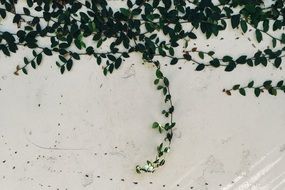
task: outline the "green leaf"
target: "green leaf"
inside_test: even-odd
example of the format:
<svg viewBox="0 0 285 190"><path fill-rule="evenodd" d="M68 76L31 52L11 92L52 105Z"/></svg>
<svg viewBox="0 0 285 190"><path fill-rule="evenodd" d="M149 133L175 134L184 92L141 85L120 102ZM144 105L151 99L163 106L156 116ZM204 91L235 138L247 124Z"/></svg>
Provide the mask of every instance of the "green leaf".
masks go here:
<svg viewBox="0 0 285 190"><path fill-rule="evenodd" d="M115 69L117 69L121 66L122 60L123 59L119 58L115 61Z"/></svg>
<svg viewBox="0 0 285 190"><path fill-rule="evenodd" d="M284 82L282 79L281 82L280 80L277 84L277 88L278 86L279 88L283 86Z"/></svg>
<svg viewBox="0 0 285 190"><path fill-rule="evenodd" d="M236 65L234 61L230 61L228 65L226 66L225 70L226 72L230 72L234 70L236 67Z"/></svg>
<svg viewBox="0 0 285 190"><path fill-rule="evenodd" d="M72 57L77 60L80 60L80 58L79 54L74 52L73 54L72 52Z"/></svg>
<svg viewBox="0 0 285 190"><path fill-rule="evenodd" d="M178 60L177 58L173 58L170 63L170 65L174 65L177 64Z"/></svg>
<svg viewBox="0 0 285 190"><path fill-rule="evenodd" d="M204 53L203 52L199 52L198 54L201 59L204 59Z"/></svg>
<svg viewBox="0 0 285 190"><path fill-rule="evenodd" d="M52 51L49 49L48 48L44 48L43 51L45 54L51 56L52 55Z"/></svg>
<svg viewBox="0 0 285 190"><path fill-rule="evenodd" d="M282 59L279 57L277 57L274 62L274 66L277 68L281 65Z"/></svg>
<svg viewBox="0 0 285 190"><path fill-rule="evenodd" d="M233 58L231 56L225 55L227 56L224 56L222 60L225 62L229 62L232 61Z"/></svg>
<svg viewBox="0 0 285 190"><path fill-rule="evenodd" d="M7 56L10 56L10 53L7 47L5 46L3 46L2 49L3 53Z"/></svg>
<svg viewBox="0 0 285 190"><path fill-rule="evenodd" d="M268 89L269 94L276 96L277 94L277 90L274 88L272 87Z"/></svg>
<svg viewBox="0 0 285 190"><path fill-rule="evenodd" d="M28 73L26 69L27 68L22 68L23 73L27 75Z"/></svg>
<svg viewBox="0 0 285 190"><path fill-rule="evenodd" d="M59 59L64 63L68 62L67 61L64 56L59 55Z"/></svg>
<svg viewBox="0 0 285 190"><path fill-rule="evenodd" d="M239 57L236 61L238 64L242 64L246 63L247 59L247 56L245 55L243 55Z"/></svg>
<svg viewBox="0 0 285 190"><path fill-rule="evenodd" d="M163 74L158 68L156 71L156 76L158 79L162 79L163 78Z"/></svg>
<svg viewBox="0 0 285 190"><path fill-rule="evenodd" d="M108 68L108 70L111 74L113 72L114 68L114 64L110 64Z"/></svg>
<svg viewBox="0 0 285 190"><path fill-rule="evenodd" d="M231 18L231 24L233 29L237 27L238 27L238 26L240 22L240 14L236 14L238 15L233 15Z"/></svg>
<svg viewBox="0 0 285 190"><path fill-rule="evenodd" d="M174 48L170 47L172 48L169 48L169 54L172 56L174 56Z"/></svg>
<svg viewBox="0 0 285 190"><path fill-rule="evenodd" d="M65 65L63 65L60 67L60 71L62 75L63 74L65 70Z"/></svg>
<svg viewBox="0 0 285 190"><path fill-rule="evenodd" d="M133 4L131 0L127 0L127 6L130 8L134 7L133 6Z"/></svg>
<svg viewBox="0 0 285 190"><path fill-rule="evenodd" d="M155 86L156 85L159 83L159 79L155 79L154 82Z"/></svg>
<svg viewBox="0 0 285 190"><path fill-rule="evenodd" d="M232 89L234 90L238 90L240 87L240 85L238 84L236 85L234 85Z"/></svg>
<svg viewBox="0 0 285 190"><path fill-rule="evenodd" d="M254 81L252 81L248 83L248 88L252 88L254 84Z"/></svg>
<svg viewBox="0 0 285 190"><path fill-rule="evenodd" d="M255 32L257 41L260 43L262 40L262 35L261 31L257 29Z"/></svg>
<svg viewBox="0 0 285 190"><path fill-rule="evenodd" d="M272 82L271 80L268 80L264 82L263 85L266 89L267 88L271 86Z"/></svg>
<svg viewBox="0 0 285 190"><path fill-rule="evenodd" d="M244 96L246 95L245 89L244 88L240 88L239 91L240 94Z"/></svg>
<svg viewBox="0 0 285 190"><path fill-rule="evenodd" d="M189 32L188 35L189 38L192 39L197 39L196 33L195 35L193 32Z"/></svg>
<svg viewBox="0 0 285 190"><path fill-rule="evenodd" d="M29 7L32 7L33 5L33 0L27 0L27 3Z"/></svg>
<svg viewBox="0 0 285 190"><path fill-rule="evenodd" d="M192 58L190 54L186 53L184 55L183 53L183 57L187 60L190 61Z"/></svg>
<svg viewBox="0 0 285 190"><path fill-rule="evenodd" d="M220 66L220 61L216 58L210 61L210 65L212 65L212 66L217 68L218 67Z"/></svg>
<svg viewBox="0 0 285 190"><path fill-rule="evenodd" d="M31 61L31 66L35 69L36 69L36 65L35 61Z"/></svg>
<svg viewBox="0 0 285 190"><path fill-rule="evenodd" d="M41 53L37 56L36 61L39 66L40 65L42 60L42 54Z"/></svg>
<svg viewBox="0 0 285 190"><path fill-rule="evenodd" d="M285 44L285 34L284 32L281 36L281 43Z"/></svg>
<svg viewBox="0 0 285 190"><path fill-rule="evenodd" d="M247 61L247 65L251 67L253 67L253 63L252 59L248 59Z"/></svg>
<svg viewBox="0 0 285 190"><path fill-rule="evenodd" d="M273 48L275 48L277 43L277 41L274 37L272 40L272 44Z"/></svg>
<svg viewBox="0 0 285 190"><path fill-rule="evenodd" d="M169 85L169 81L165 76L163 80L166 87L170 86Z"/></svg>
<svg viewBox="0 0 285 190"><path fill-rule="evenodd" d="M264 20L263 25L263 31L266 32L269 30L269 20Z"/></svg>
<svg viewBox="0 0 285 190"><path fill-rule="evenodd" d="M261 92L260 88L255 88L254 91L254 93L256 97L260 97L259 96Z"/></svg>
<svg viewBox="0 0 285 190"><path fill-rule="evenodd" d="M205 65L203 64L198 64L197 68L196 66L196 71L202 71L205 67Z"/></svg>
<svg viewBox="0 0 285 190"><path fill-rule="evenodd" d="M69 59L66 64L66 67L69 72L72 68L73 64L73 63L72 59Z"/></svg>
<svg viewBox="0 0 285 190"><path fill-rule="evenodd" d="M97 48L98 48L102 45L103 41L101 38L97 43Z"/></svg>
<svg viewBox="0 0 285 190"><path fill-rule="evenodd" d="M130 10L125 8L120 8L121 13L125 16L128 17L130 16Z"/></svg>
<svg viewBox="0 0 285 190"><path fill-rule="evenodd" d="M30 13L29 8L28 10L25 6L23 9L23 10L26 15L30 15Z"/></svg>
<svg viewBox="0 0 285 190"><path fill-rule="evenodd" d="M241 23L240 23L242 31L245 33L246 33L248 28L247 23L243 20L241 20Z"/></svg>
<svg viewBox="0 0 285 190"><path fill-rule="evenodd" d="M152 124L152 128L158 128L160 126L158 122L155 122Z"/></svg>
<svg viewBox="0 0 285 190"><path fill-rule="evenodd" d="M24 62L26 65L30 63L29 62L27 58L25 56L24 58Z"/></svg>

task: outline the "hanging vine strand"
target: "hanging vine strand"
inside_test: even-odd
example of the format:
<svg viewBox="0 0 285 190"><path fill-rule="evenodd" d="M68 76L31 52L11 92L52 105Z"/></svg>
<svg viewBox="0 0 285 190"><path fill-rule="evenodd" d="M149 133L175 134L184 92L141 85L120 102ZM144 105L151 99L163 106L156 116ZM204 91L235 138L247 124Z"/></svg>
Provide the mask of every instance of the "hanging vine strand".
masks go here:
<svg viewBox="0 0 285 190"><path fill-rule="evenodd" d="M285 21L285 8L283 0L274 0L270 2L265 2L261 0L220 0L216 3L210 0L127 0L126 5L120 8L110 6L106 0L89 1L69 0L29 0L25 1L9 0L0 0L0 51L7 56L13 56L22 47L30 49L32 54L23 58L23 64L19 64L16 68L14 74L18 76L21 72L28 74L29 70L38 68L45 57L53 56L57 58L56 64L62 74L73 69L73 64L83 56L94 57L98 65L102 66L104 75L110 74L117 70L130 55L135 52L139 54L144 61L154 65L156 69L156 78L154 83L163 94L165 102L170 107L161 113L170 120L165 124L154 122L151 127L166 135L165 139L157 148L157 155L153 161L147 161L146 165L136 167L136 172L153 172L160 166L164 165L166 153L170 150L175 123L173 117L174 108L168 80L162 72L159 58L164 58L172 66L186 61L195 64L195 71L202 71L208 67L217 68L223 68L226 72L230 72L243 65L252 67L272 65L276 68L281 68L282 59L285 55L285 35L284 31ZM242 51L238 57L227 55L217 57L215 51L205 51L196 46L190 48L188 44L200 38L200 32L205 35L207 39L217 37L220 33L229 28L245 33L253 33L256 41L260 43L267 39L271 41L267 48L257 50L254 54L250 55ZM283 81L278 82L275 86L271 80L266 80L263 85L255 86L253 81L246 86L236 85L232 88L223 92L229 95L237 89L241 95L246 95L246 89L253 89L256 96L265 91L277 96L277 91L285 91ZM4 27L12 24L16 25L9 30Z"/></svg>

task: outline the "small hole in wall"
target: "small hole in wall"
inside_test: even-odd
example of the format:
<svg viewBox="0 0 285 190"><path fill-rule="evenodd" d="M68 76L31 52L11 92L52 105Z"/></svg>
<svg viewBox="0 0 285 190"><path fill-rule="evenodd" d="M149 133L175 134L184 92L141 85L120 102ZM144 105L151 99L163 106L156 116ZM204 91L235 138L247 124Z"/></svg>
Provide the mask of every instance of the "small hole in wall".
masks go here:
<svg viewBox="0 0 285 190"><path fill-rule="evenodd" d="M115 179L117 178L113 179L115 178L109 178L106 176L106 180L111 181L118 181L130 183L134 185L140 185L140 182L138 181L129 181L125 178L121 178ZM169 189L165 186L167 186L167 184L160 184L163 189ZM102 176L98 175L97 178L101 180L101 179L104 180L105 178ZM187 186L187 189L197 189L193 186ZM176 183L177 189L183 188L180 186L182 185L178 183L177 185ZM156 184L153 181L149 181L148 184L151 185ZM206 182L203 184L206 186L209 186L209 184L210 183ZM217 187L222 187L222 184L216 184ZM85 173L85 177L90 177L90 175L86 174ZM233 183L234 183L234 181L230 182ZM157 185L159 185L158 183ZM206 188L208 187L204 187Z"/></svg>

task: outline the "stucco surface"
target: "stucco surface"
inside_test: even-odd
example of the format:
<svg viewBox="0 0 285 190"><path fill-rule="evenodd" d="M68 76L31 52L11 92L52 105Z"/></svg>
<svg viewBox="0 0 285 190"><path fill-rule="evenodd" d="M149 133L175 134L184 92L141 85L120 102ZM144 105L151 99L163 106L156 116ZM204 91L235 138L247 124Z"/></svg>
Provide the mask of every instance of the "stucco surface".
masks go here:
<svg viewBox="0 0 285 190"><path fill-rule="evenodd" d="M284 158L285 148L285 95L281 93L275 97L264 93L257 99L251 92L245 97L235 94L228 96L222 92L223 88L231 88L235 83L247 84L251 79L260 83L268 79L284 80L284 70L260 66L252 68L245 66L240 66L229 74L220 69L207 68L204 72L195 72L195 65L189 62L180 62L175 66L162 66L169 79L176 109L174 117L177 123L171 151L167 158L165 166L153 174L139 175L135 173L134 167L155 155L155 146L160 143L162 137L150 127L153 121L164 121L159 111L163 108L162 95L153 87L154 69L150 64L142 64L139 54L134 54L113 74L107 77L103 76L101 67L97 66L94 59L86 57L76 63L72 71L61 75L55 63L56 57L47 58L37 70L30 69L29 75L15 76L13 73L17 64L21 64L24 55L29 55L29 51L21 49L17 54L9 58L1 54L0 61L0 190L9 190L146 190L174 189L245 190L281 190L285 189L285 162ZM188 48L197 47L201 49L215 50L218 57L229 53L237 56L246 53L250 55L260 47L266 47L268 41L258 45L250 34L244 36L238 31L227 30L214 39L208 41L201 35L197 41ZM162 61L168 64L168 59Z"/></svg>

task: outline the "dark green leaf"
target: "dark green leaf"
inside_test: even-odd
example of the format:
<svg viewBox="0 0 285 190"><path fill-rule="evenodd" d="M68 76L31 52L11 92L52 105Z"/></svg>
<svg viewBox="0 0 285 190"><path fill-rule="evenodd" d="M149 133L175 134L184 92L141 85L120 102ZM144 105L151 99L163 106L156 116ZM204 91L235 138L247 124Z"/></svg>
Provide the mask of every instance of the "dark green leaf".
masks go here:
<svg viewBox="0 0 285 190"><path fill-rule="evenodd" d="M42 54L41 53L37 56L36 61L39 66L40 65L42 60Z"/></svg>
<svg viewBox="0 0 285 190"><path fill-rule="evenodd" d="M45 54L51 56L52 55L52 51L49 49L48 48L44 48L43 51Z"/></svg>
<svg viewBox="0 0 285 190"><path fill-rule="evenodd" d="M220 61L219 60L215 58L216 59L214 59L210 61L210 65L212 65L212 66L217 68L218 67L220 66Z"/></svg>
<svg viewBox="0 0 285 190"><path fill-rule="evenodd" d="M204 64L200 64L196 67L196 71L202 71L205 67L205 65Z"/></svg>
<svg viewBox="0 0 285 190"><path fill-rule="evenodd" d="M72 59L69 59L66 64L66 67L69 72L72 68L73 64L73 63Z"/></svg>
<svg viewBox="0 0 285 190"><path fill-rule="evenodd" d="M242 31L245 33L246 33L248 28L247 23L243 20L241 20L241 23L240 23Z"/></svg>
<svg viewBox="0 0 285 190"><path fill-rule="evenodd" d="M203 52L199 52L198 54L201 59L204 59L204 53Z"/></svg>
<svg viewBox="0 0 285 190"><path fill-rule="evenodd" d="M234 61L230 61L228 65L226 66L225 71L229 72L234 70L236 67L236 65Z"/></svg>
<svg viewBox="0 0 285 190"><path fill-rule="evenodd" d="M234 85L232 89L235 90L239 89L240 87L240 85L238 84L236 85Z"/></svg>
<svg viewBox="0 0 285 190"><path fill-rule="evenodd" d="M174 65L177 64L178 60L177 58L173 58L170 63L170 65Z"/></svg>
<svg viewBox="0 0 285 190"><path fill-rule="evenodd" d="M281 66L282 59L279 57L277 57L274 62L274 66L277 68L279 68L280 64Z"/></svg>
<svg viewBox="0 0 285 190"><path fill-rule="evenodd" d="M158 68L156 71L156 76L158 79L162 79L163 78L163 74Z"/></svg>
<svg viewBox="0 0 285 190"><path fill-rule="evenodd" d="M254 81L252 81L248 83L248 88L252 88L254 84Z"/></svg>
<svg viewBox="0 0 285 190"><path fill-rule="evenodd" d="M246 95L245 89L244 88L240 88L239 91L240 94L244 96Z"/></svg>
<svg viewBox="0 0 285 190"><path fill-rule="evenodd" d="M163 80L166 87L170 86L169 85L169 81L165 76Z"/></svg>
<svg viewBox="0 0 285 190"><path fill-rule="evenodd" d="M260 97L259 96L261 92L260 88L255 88L254 91L254 93L256 97Z"/></svg>
<svg viewBox="0 0 285 190"><path fill-rule="evenodd" d="M257 41L260 43L262 40L262 32L261 34L260 30L257 29L255 32Z"/></svg>
<svg viewBox="0 0 285 190"><path fill-rule="evenodd" d="M236 14L238 15L233 15L231 18L231 24L233 29L237 27L238 27L238 26L240 22L240 14Z"/></svg>

